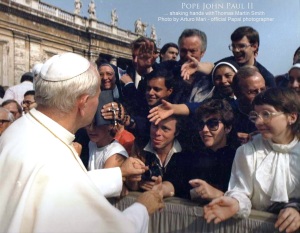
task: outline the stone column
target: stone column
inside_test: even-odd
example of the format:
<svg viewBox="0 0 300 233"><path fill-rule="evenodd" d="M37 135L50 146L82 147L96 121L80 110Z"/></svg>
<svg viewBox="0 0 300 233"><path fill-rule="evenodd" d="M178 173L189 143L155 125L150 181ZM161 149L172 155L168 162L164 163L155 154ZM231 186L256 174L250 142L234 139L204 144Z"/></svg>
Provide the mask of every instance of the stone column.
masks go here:
<svg viewBox="0 0 300 233"><path fill-rule="evenodd" d="M38 63L42 63L43 58L42 57L43 52L41 48L41 44L42 40L39 38L35 37L31 35L30 37L29 35L29 41L30 45L29 50L29 64L30 70L32 69L34 65Z"/></svg>
<svg viewBox="0 0 300 233"><path fill-rule="evenodd" d="M10 82L9 81L9 68L10 68L8 60L9 58L9 48L8 41L0 40L0 73L1 81L0 85L5 86L9 86Z"/></svg>
<svg viewBox="0 0 300 233"><path fill-rule="evenodd" d="M14 65L15 69L14 78L14 83L10 83L10 85L14 85L20 83L20 79L21 77L24 73L29 71L29 55L28 36L25 34L18 32L14 31L13 33L14 41L14 53L15 61Z"/></svg>

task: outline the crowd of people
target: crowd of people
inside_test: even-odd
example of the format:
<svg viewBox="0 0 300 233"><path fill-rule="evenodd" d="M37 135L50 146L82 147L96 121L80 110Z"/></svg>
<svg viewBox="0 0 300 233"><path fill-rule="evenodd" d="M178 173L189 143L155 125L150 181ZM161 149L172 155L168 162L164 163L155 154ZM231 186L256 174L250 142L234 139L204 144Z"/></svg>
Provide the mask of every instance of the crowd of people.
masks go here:
<svg viewBox="0 0 300 233"><path fill-rule="evenodd" d="M229 49L233 55L214 62L201 62L207 47L206 33L197 29L185 29L178 38L177 44L172 42L165 44L159 51L154 40L142 36L131 43L132 59L126 70L126 74L120 75L118 67L101 58L93 63L76 54L66 53L52 57L36 70L23 74L21 83L6 90L0 109L0 217L0 231L8 232L33 229L38 232L45 230L86 231L112 229L119 231L130 229L134 232L147 232L148 215L163 207L162 198L175 196L197 202L204 206L204 218L209 222L218 223L232 217L247 218L252 208L273 213L279 216L274 226L280 231L293 232L300 228L300 144L299 140L300 124L300 47L295 51L292 67L284 74L275 76L257 61L259 54L259 33L250 26L238 27L232 34ZM138 191L142 193L135 204L122 212L115 210L105 198L126 195L129 191ZM76 220L72 228L68 224L67 217ZM23 130L23 134L16 135L16 130Z"/></svg>

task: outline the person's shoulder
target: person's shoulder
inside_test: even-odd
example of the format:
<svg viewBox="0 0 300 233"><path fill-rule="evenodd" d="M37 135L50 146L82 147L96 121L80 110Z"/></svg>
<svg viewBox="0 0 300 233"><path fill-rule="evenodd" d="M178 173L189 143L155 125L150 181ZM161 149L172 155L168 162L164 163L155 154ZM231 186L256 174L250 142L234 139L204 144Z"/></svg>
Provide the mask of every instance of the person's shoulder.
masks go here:
<svg viewBox="0 0 300 233"><path fill-rule="evenodd" d="M262 64L257 61L255 61L255 65L262 75L265 77L265 75L274 77L272 73L268 70L267 69L267 68L262 65Z"/></svg>
<svg viewBox="0 0 300 233"><path fill-rule="evenodd" d="M235 60L234 56L229 56L224 58L223 58L219 60L214 63L215 65L221 62L235 62Z"/></svg>
<svg viewBox="0 0 300 233"><path fill-rule="evenodd" d="M166 60L168 61L164 61L160 63L155 63L153 66L154 69L160 69L173 70L180 66L180 63L178 61L172 60Z"/></svg>
<svg viewBox="0 0 300 233"><path fill-rule="evenodd" d="M115 154L120 154L125 156L128 157L128 153L127 153L125 148L116 140L113 141L113 142L109 144L108 149L108 151L110 151Z"/></svg>
<svg viewBox="0 0 300 233"><path fill-rule="evenodd" d="M253 136L252 139L247 142L248 143L243 144L239 147L238 147L237 151L240 150L248 151L250 154L250 151L255 151L259 150L264 147L263 139L261 134L257 134Z"/></svg>

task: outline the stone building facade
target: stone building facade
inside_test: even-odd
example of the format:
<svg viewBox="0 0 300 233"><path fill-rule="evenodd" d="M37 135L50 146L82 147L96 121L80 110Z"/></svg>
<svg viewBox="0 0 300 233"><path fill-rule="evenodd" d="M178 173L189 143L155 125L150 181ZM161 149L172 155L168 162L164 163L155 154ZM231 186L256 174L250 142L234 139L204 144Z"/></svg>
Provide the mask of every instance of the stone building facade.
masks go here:
<svg viewBox="0 0 300 233"><path fill-rule="evenodd" d="M7 87L19 83L22 74L31 70L36 63L42 63L50 57L63 52L74 52L82 55L92 61L95 61L99 56L117 64L119 66L124 69L131 59L130 43L139 36L129 31L118 28L118 27L67 12L38 0L0 0L0 85Z"/></svg>

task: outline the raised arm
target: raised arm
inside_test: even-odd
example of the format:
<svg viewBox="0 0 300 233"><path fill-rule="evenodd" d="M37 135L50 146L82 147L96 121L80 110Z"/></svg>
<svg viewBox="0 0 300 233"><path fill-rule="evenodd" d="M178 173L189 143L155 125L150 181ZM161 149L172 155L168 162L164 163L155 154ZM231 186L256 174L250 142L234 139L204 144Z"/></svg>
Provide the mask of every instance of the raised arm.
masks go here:
<svg viewBox="0 0 300 233"><path fill-rule="evenodd" d="M190 112L189 109L186 104L172 104L164 100L162 100L162 104L156 107L152 108L149 112L148 119L149 117L150 122L155 122L155 124L158 124L161 120L165 119L170 116L174 114L175 115L183 115L188 116Z"/></svg>
<svg viewBox="0 0 300 233"><path fill-rule="evenodd" d="M210 74L214 66L214 64L210 62L201 62L199 61L195 58L188 55L188 61L183 64L181 68L181 76L182 76L184 80L189 80L190 76L194 74L195 72L199 72L203 73L207 75Z"/></svg>

